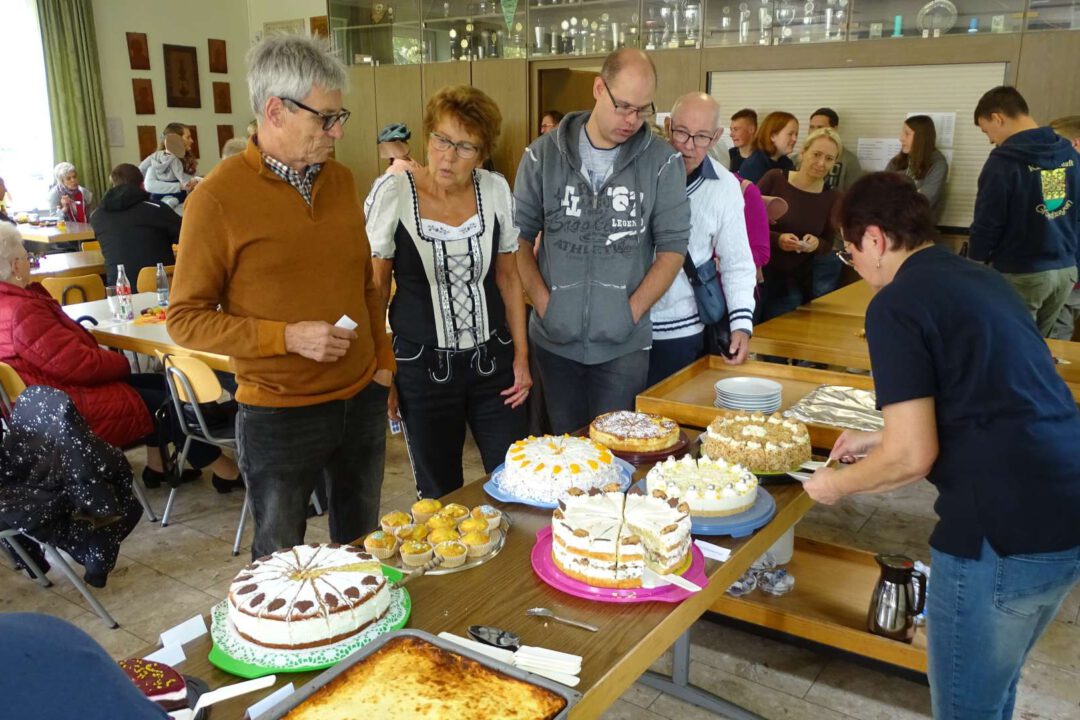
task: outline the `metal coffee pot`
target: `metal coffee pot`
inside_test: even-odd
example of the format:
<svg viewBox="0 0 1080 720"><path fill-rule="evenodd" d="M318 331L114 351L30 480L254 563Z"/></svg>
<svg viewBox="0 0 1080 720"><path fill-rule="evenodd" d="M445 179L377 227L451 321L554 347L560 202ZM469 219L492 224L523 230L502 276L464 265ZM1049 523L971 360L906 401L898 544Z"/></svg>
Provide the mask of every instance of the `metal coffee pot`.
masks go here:
<svg viewBox="0 0 1080 720"><path fill-rule="evenodd" d="M868 630L873 633L896 640L911 643L916 632L915 617L922 612L925 604L926 576L914 568L914 563L910 558L900 555L879 554L874 558L880 567L880 575L873 592L868 614Z"/></svg>

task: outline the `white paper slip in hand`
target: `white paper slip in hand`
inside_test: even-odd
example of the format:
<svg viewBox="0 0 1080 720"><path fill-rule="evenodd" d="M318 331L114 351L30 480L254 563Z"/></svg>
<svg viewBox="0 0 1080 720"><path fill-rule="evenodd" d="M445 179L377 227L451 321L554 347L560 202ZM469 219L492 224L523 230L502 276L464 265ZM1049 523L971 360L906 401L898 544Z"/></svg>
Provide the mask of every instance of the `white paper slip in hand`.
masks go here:
<svg viewBox="0 0 1080 720"><path fill-rule="evenodd" d="M341 317L335 324L336 327L348 330L355 330L358 324L346 314Z"/></svg>

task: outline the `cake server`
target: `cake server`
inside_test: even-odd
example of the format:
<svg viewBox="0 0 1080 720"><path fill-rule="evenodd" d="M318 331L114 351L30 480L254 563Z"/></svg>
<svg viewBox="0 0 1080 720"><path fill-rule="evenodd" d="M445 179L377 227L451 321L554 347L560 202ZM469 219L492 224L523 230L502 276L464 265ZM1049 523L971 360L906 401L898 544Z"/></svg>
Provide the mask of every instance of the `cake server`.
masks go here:
<svg viewBox="0 0 1080 720"><path fill-rule="evenodd" d="M652 583L654 586L667 584L675 586L690 592L699 592L702 588L696 584L674 573L662 575L645 566L643 570L643 580Z"/></svg>
<svg viewBox="0 0 1080 720"><path fill-rule="evenodd" d="M276 675L270 675L245 681L207 692L201 695L194 708L178 710L168 714L174 720L190 720L195 717L198 712L217 703L245 694L270 687L276 682Z"/></svg>
<svg viewBox="0 0 1080 720"><path fill-rule="evenodd" d="M546 608L539 607L535 608L530 608L525 612L529 615L546 617L561 623L580 628L593 632L597 632L599 628L590 624L555 615L554 612Z"/></svg>
<svg viewBox="0 0 1080 720"><path fill-rule="evenodd" d="M424 575L427 571L438 567L444 559L438 555L434 555L430 561L416 568L404 576L391 587L398 588L402 587L413 580Z"/></svg>

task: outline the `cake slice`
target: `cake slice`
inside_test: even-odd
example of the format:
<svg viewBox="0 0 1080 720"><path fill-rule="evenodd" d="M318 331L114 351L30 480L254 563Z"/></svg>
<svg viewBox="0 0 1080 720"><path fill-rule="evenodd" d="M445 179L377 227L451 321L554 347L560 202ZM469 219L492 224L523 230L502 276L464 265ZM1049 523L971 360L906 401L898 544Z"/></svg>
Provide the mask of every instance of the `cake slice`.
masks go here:
<svg viewBox="0 0 1080 720"><path fill-rule="evenodd" d="M167 711L182 709L188 707L186 682L179 672L164 663L142 659L134 658L119 661L119 666L147 698Z"/></svg>

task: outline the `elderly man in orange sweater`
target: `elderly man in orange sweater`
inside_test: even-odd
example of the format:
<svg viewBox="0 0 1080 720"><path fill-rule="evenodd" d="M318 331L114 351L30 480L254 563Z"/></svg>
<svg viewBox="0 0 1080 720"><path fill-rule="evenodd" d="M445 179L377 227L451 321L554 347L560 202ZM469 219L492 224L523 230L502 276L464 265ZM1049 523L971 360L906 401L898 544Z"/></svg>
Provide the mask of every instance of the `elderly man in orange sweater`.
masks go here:
<svg viewBox="0 0 1080 720"><path fill-rule="evenodd" d="M333 542L350 542L376 528L385 456L385 417L388 389L396 366L372 273L369 244L364 232L361 200L349 169L329 157L350 113L341 106L347 79L342 64L318 40L278 35L263 41L249 52L248 86L259 129L242 154L223 160L187 200L167 327L172 338L186 347L229 355L235 363L237 378L239 464L246 478L255 518L254 558L304 542L308 496L324 478L329 492L330 533Z"/></svg>

